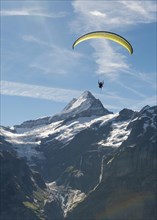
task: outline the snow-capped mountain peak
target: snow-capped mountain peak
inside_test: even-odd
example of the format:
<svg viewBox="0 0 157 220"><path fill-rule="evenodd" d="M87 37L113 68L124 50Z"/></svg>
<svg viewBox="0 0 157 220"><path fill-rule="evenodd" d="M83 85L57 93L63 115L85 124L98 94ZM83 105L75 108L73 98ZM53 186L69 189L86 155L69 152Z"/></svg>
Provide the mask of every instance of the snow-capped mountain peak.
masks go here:
<svg viewBox="0 0 157 220"><path fill-rule="evenodd" d="M92 93L88 91L84 91L86 92L83 92L79 98L79 99L83 98L81 99L95 99L93 100L97 99L92 95Z"/></svg>
<svg viewBox="0 0 157 220"><path fill-rule="evenodd" d="M89 91L85 91L77 98L73 98L60 113L56 114L52 116L45 117L36 119L37 120L31 120L23 122L21 125L15 125L14 128L17 131L15 132L21 133L45 126L58 121L67 120L73 120L82 117L94 117L101 116L109 114L111 114L113 113L104 108L102 104L99 99L96 99Z"/></svg>
<svg viewBox="0 0 157 220"><path fill-rule="evenodd" d="M72 101L65 107L63 111L74 110L72 109L80 108L80 106L82 110L89 108L91 103L95 101L96 99L89 91L85 91L85 93L84 91L78 99L72 99Z"/></svg>
<svg viewBox="0 0 157 220"><path fill-rule="evenodd" d="M49 123L50 123L61 120L68 120L75 119L81 117L86 117L101 116L109 114L111 114L113 113L104 108L102 104L99 99L97 99L88 91L86 91L82 93L80 97L76 99L77 98L72 99L68 105L58 114L57 114L50 118Z"/></svg>
<svg viewBox="0 0 157 220"><path fill-rule="evenodd" d="M77 99L78 98L73 98L65 107L62 112L63 112L74 109L78 107L83 103L86 104L86 101L87 103L90 99L91 103L93 99L93 101L97 99L90 93L92 92L86 91L82 93L81 96Z"/></svg>

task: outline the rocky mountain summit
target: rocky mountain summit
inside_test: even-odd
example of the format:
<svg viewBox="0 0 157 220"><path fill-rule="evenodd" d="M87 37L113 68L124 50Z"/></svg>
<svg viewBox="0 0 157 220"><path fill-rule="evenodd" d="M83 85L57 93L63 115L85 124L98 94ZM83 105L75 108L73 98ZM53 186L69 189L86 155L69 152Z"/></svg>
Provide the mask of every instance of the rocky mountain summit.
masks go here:
<svg viewBox="0 0 157 220"><path fill-rule="evenodd" d="M78 99L73 99L59 114L34 120L24 122L20 125L16 125L12 128L1 127L0 146L2 162L1 167L1 174L6 178L1 180L2 186L1 194L6 193L5 197L12 212L12 219L23 213L27 216L29 220L40 219L51 220L55 219L62 220L66 219L113 220L156 220L157 216L156 211L156 193L157 189L156 184L157 159L156 155L157 145L157 106L146 106L138 112L130 109L124 109L117 113L113 113L104 108L101 102L92 95L89 91L85 91ZM8 181L11 183L15 195L10 201L10 192L4 183ZM1 218L6 220L11 219L10 215L6 215L5 208L6 201L4 201ZM26 173L25 178L28 180L23 182L23 173ZM17 208L19 204L23 205L21 211ZM18 163L23 164L18 172ZM19 162L9 163L10 160Z"/></svg>
<svg viewBox="0 0 157 220"><path fill-rule="evenodd" d="M20 131L23 127L23 129L27 129L39 126L47 125L53 123L51 122L56 122L62 120L68 120L72 118L74 119L83 116L83 117L97 116L101 116L107 114L112 113L103 107L102 103L92 95L89 91L85 91L78 99L75 98L71 100L67 106L61 111L62 112L53 116L40 118L36 120L32 120L24 122L20 125L17 125L13 127L18 131Z"/></svg>

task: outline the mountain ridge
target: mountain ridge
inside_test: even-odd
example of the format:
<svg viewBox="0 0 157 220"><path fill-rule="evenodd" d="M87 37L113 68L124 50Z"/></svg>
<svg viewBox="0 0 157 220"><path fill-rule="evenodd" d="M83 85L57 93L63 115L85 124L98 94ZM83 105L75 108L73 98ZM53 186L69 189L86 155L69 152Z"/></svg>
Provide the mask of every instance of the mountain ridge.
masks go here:
<svg viewBox="0 0 157 220"><path fill-rule="evenodd" d="M8 150L13 152L15 157L22 158L28 164L30 169L40 173L46 184L46 192L47 198L45 199L43 210L45 220L54 219L88 219L93 220L98 219L102 219L98 213L104 209L104 218L110 220L119 220L124 219L128 216L127 220L131 217L136 220L144 220L144 214L151 220L155 220L156 216L155 211L155 201L154 192L156 192L155 183L155 177L157 160L155 152L156 150L157 117L157 106L145 106L138 112L126 108L114 114L103 107L100 101L95 98L90 92L86 91L78 99L74 99L58 114L52 116L31 121L27 121L17 127L16 125L14 130L3 127L1 129L1 151ZM140 209L135 207L129 209L135 214L133 215L126 210L112 216L110 210L116 206L117 200L119 204L130 197L134 197L135 194L140 200ZM146 201L145 194L151 194L151 201ZM125 192L126 196L120 196L120 191ZM97 201L94 207L94 201ZM153 186L150 190L151 185Z"/></svg>
<svg viewBox="0 0 157 220"><path fill-rule="evenodd" d="M17 131L21 130L18 128L30 128L38 126L47 125L53 122L57 122L56 121L68 119L69 117L74 119L74 118L83 116L83 117L87 116L88 117L95 115L96 116L101 116L106 114L110 114L113 113L109 111L105 108L103 106L99 99L97 99L88 91L84 91L78 99L75 98L70 101L61 112L52 116L47 116L34 120L29 120L24 122L20 125L16 125L12 127Z"/></svg>

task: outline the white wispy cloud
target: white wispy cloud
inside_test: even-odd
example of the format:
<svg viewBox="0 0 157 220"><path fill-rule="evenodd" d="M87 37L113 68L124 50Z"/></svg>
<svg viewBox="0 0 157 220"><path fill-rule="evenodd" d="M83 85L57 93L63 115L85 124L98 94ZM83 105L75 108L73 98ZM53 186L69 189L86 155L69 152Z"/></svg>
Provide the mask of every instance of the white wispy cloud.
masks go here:
<svg viewBox="0 0 157 220"><path fill-rule="evenodd" d="M106 14L96 10L92 11L90 11L90 14L96 16L97 17L101 17L105 18L106 16Z"/></svg>
<svg viewBox="0 0 157 220"><path fill-rule="evenodd" d="M77 15L77 19L73 22L74 27L79 29L77 30L80 30L89 31L94 28L107 28L108 30L117 29L115 28L120 29L118 28L127 26L126 27L139 24L140 23L149 23L154 22L157 20L156 15L156 2L154 1L144 1L140 0L136 1L113 1L113 4L109 1L89 1L84 1L83 5L82 2L78 0L77 0L72 3L75 11ZM105 20L101 18L105 16Z"/></svg>
<svg viewBox="0 0 157 220"><path fill-rule="evenodd" d="M144 1L140 0L142 1L130 1L129 3L126 1L122 1L122 3L124 6L125 7L136 16L136 17L133 19L138 18L137 22L140 23L140 22L145 23L150 23L156 21L157 17L156 19L156 14L157 10L155 1ZM135 21L134 19L133 21Z"/></svg>
<svg viewBox="0 0 157 220"><path fill-rule="evenodd" d="M125 71L125 74L127 74L134 77L135 78L141 81L150 86L151 86L152 89L156 89L156 73L152 72L147 73L145 72L136 71L132 69L129 69ZM139 84L138 85L139 87Z"/></svg>
<svg viewBox="0 0 157 220"><path fill-rule="evenodd" d="M46 87L44 86L32 85L23 83L7 81L2 81L0 82L1 88L0 93L3 95L17 96L28 97L32 98L48 100L58 102L67 103L73 99L74 98L78 98L81 94L84 91L78 90L67 89L57 88ZM123 98L121 98L112 94L106 94L105 97L105 99L111 100L112 99L117 99L123 102L127 100ZM109 107L117 110L117 106L113 106L112 104L108 104L106 103L105 107ZM103 102L104 100L104 95L94 93L95 96L102 99Z"/></svg>
<svg viewBox="0 0 157 220"><path fill-rule="evenodd" d="M153 95L154 96L147 97L144 99L137 101L139 102L133 103L133 105L131 107L136 110L138 110L147 105L154 106L156 106L157 104L157 96Z"/></svg>
<svg viewBox="0 0 157 220"><path fill-rule="evenodd" d="M81 91L77 90L63 89L59 88L55 88L47 87L43 86L33 85L22 83L7 81L1 81L1 94L5 95L16 96L20 96L33 98L42 99L58 102L65 102L65 103L71 100L72 98L77 97L80 95Z"/></svg>
<svg viewBox="0 0 157 220"><path fill-rule="evenodd" d="M122 71L127 70L129 69L129 65L126 61L126 57L121 53L119 53L111 47L110 43L107 41L101 42L103 41L97 40L99 41L95 40L95 41L91 43L92 47L96 50L95 51L93 54L95 61L97 65L97 69L96 73L99 75L104 75L108 76L113 79L117 78L117 71L118 72ZM114 74L115 72L116 74Z"/></svg>
<svg viewBox="0 0 157 220"><path fill-rule="evenodd" d="M135 111L140 111L144 106L148 105L153 106L157 105L157 97L156 95L146 96L141 95L141 97L139 93L138 92L136 99L134 98L126 98L123 96L119 95L115 92L106 92L106 94L94 94L95 96L96 97L100 99L104 106L105 107L112 110L112 111L117 112L127 107L128 109L137 110ZM134 92L133 90L132 92ZM113 104L114 102L114 106ZM136 94L136 91L135 92Z"/></svg>
<svg viewBox="0 0 157 220"><path fill-rule="evenodd" d="M125 88L126 92L128 90L135 94L139 97L145 98L148 97L144 94L136 90L131 87L128 86L123 83L122 83L119 81L115 82L121 86L121 87Z"/></svg>
<svg viewBox="0 0 157 220"><path fill-rule="evenodd" d="M44 11L40 8L18 8L18 9L2 10L0 11L0 15L3 16L37 16L41 17L54 18L64 17L68 14L64 12L62 12L54 13L46 11Z"/></svg>
<svg viewBox="0 0 157 220"><path fill-rule="evenodd" d="M68 49L54 44L51 42L47 42L31 35L25 35L21 38L25 41L29 43L37 44L38 46L43 48L43 52L38 55L32 62L29 66L32 68L34 68L40 70L44 73L49 74L58 74L63 75L68 74L74 69L78 68L78 66L81 58L82 60L86 56L78 52L72 50L72 48Z"/></svg>

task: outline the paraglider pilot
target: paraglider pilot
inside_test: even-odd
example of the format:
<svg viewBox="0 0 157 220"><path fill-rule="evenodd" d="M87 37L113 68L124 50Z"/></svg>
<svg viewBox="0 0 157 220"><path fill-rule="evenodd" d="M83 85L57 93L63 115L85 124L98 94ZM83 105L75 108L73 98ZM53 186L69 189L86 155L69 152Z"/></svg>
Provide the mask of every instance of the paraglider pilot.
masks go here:
<svg viewBox="0 0 157 220"><path fill-rule="evenodd" d="M103 89L102 88L104 84L104 81L100 82L102 81L98 81L99 88Z"/></svg>

